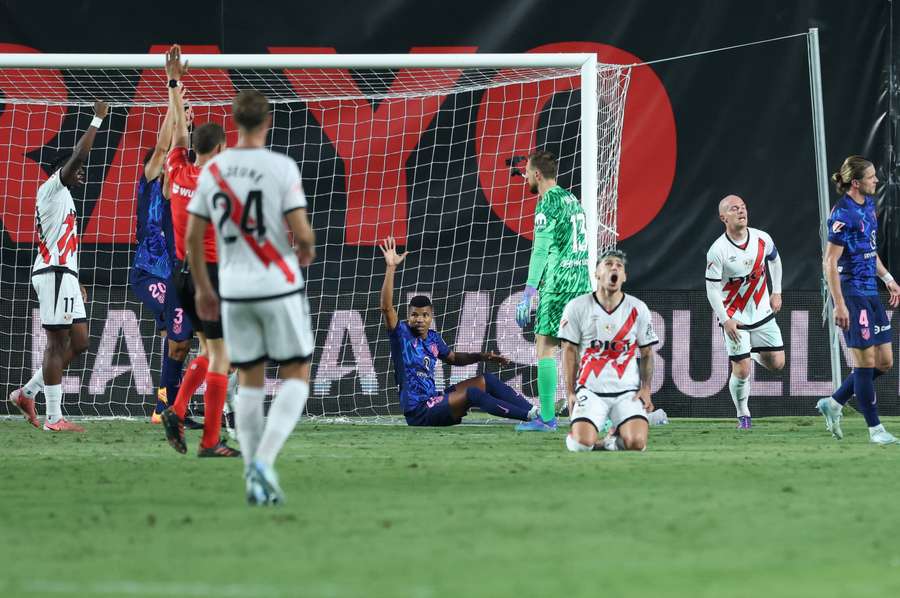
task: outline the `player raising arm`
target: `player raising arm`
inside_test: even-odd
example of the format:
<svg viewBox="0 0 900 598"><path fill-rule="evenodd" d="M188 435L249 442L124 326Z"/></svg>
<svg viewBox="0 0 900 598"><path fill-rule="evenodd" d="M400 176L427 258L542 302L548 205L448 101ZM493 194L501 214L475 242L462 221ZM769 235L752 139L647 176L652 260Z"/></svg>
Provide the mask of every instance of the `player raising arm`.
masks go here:
<svg viewBox="0 0 900 598"><path fill-rule="evenodd" d="M557 385L557 366L555 355L560 340L555 337L564 307L574 298L591 291L585 214L578 198L558 185L556 181L558 166L556 158L550 152L538 151L528 157L525 176L528 191L539 194L534 223L534 241L523 299L517 307L516 321L523 329L531 321L532 300L539 299L534 329L538 361L537 368L537 385L541 408L540 417L531 422L518 425L516 429L522 431L551 431L556 429L555 400Z"/></svg>
<svg viewBox="0 0 900 598"><path fill-rule="evenodd" d="M602 448L606 450L644 450L647 444L649 427L647 414L653 410L650 391L654 370L653 345L659 342L652 325L650 312L645 303L623 292L622 287L627 278L625 253L617 250L609 250L599 257L596 275L599 283L596 292L580 296L565 306L557 336L564 342L563 365L570 416L571 430L566 439L566 447L573 452L594 451L600 431L609 417L616 432L604 440Z"/></svg>
<svg viewBox="0 0 900 598"><path fill-rule="evenodd" d="M877 255L877 226L875 194L878 181L873 164L860 156L849 156L832 177L836 190L843 195L834 206L828 221L828 238L823 268L834 303L834 323L842 330L853 360L853 370L834 394L817 401L817 408L824 417L827 428L837 440L843 437L841 426L842 408L854 394L868 426L870 441L875 444L897 444L898 439L886 431L878 416L877 401L873 381L888 371L893 365L890 321L879 298L876 277L881 278L890 293L891 307L900 306L900 288Z"/></svg>
<svg viewBox="0 0 900 598"><path fill-rule="evenodd" d="M770 370L779 371L783 369L785 360L782 336L775 317L781 306L782 263L771 236L761 230L749 227L747 209L743 200L735 195L728 195L719 202L719 216L726 230L712 245L707 253L705 274L707 298L722 327L732 371L729 381L729 389L736 411L739 429L751 429L752 421L749 408L751 359ZM772 289L770 296L767 280L767 272L771 274Z"/></svg>
<svg viewBox="0 0 900 598"><path fill-rule="evenodd" d="M239 371L239 387L235 410L236 427L244 458L247 499L251 505L283 503L284 498L273 463L297 423L308 398L310 365L315 343L301 268L310 265L315 257L315 237L307 216L307 205L297 164L289 157L264 148L271 121L268 101L261 93L245 89L233 101L233 118L239 133L237 146L222 153L205 165L189 207L190 217L187 236L188 254L194 278L197 310L203 321L219 320L219 297L203 258L204 233L214 227L220 259L221 321L228 353ZM282 383L264 421L265 365L268 359L278 364ZM295 254L285 229L285 221L293 234L297 247Z"/></svg>
<svg viewBox="0 0 900 598"><path fill-rule="evenodd" d="M434 371L437 360L458 366L490 361L505 365L508 359L492 352L466 353L451 351L438 332L430 329L433 318L432 305L427 297L420 295L412 298L408 307L407 320L401 322L393 303L393 282L396 269L409 253L397 254L395 238L388 236L380 247L385 258L386 270L380 298L380 305L389 335L396 382L400 391L400 404L409 426L449 426L459 424L470 408L475 406L486 412L499 417L528 421L537 417L540 410L493 374L488 373L468 379L439 392L435 386Z"/></svg>
<svg viewBox="0 0 900 598"><path fill-rule="evenodd" d="M97 132L108 112L107 104L98 100L94 105L94 118L69 157L57 161L48 180L38 188L36 200L36 223L39 240L38 251L32 272L32 283L39 300L41 323L46 332L47 340L41 367L24 387L13 391L9 396L10 403L18 409L33 426L40 427L35 411L34 398L39 391L44 390L46 402L46 419L42 429L54 432L69 431L84 432L83 428L64 419L61 412L63 371L74 358L88 348L89 339L85 303L87 299L85 288L79 284L77 212L71 191L84 184L84 172L82 166L92 147Z"/></svg>

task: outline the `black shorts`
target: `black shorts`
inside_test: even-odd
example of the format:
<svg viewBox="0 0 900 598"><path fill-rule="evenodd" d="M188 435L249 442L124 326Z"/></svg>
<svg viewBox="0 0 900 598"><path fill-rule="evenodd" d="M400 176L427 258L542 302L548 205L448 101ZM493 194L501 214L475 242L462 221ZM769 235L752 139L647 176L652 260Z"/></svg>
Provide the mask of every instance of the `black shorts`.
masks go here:
<svg viewBox="0 0 900 598"><path fill-rule="evenodd" d="M221 319L217 321L205 321L200 319L196 311L195 298L195 288L191 274L187 268L187 264L176 259L172 274L172 281L184 312L188 317L194 330L203 332L207 339L217 340L223 338ZM207 269L214 290L218 293L218 271L217 264L207 262Z"/></svg>

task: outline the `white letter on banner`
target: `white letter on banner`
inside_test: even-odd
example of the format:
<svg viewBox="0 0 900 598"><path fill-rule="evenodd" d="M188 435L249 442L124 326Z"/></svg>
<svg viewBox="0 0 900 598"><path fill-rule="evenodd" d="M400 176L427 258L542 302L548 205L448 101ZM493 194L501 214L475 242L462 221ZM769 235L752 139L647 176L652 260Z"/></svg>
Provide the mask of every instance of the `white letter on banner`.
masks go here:
<svg viewBox="0 0 900 598"><path fill-rule="evenodd" d="M704 381L694 381L690 375L691 356L700 355L702 351L691 343L691 312L687 310L673 310L672 315L673 319L672 330L672 355L671 362L673 378L677 388L686 395L697 398L711 396L721 391L725 385L730 374L729 360L725 349L723 335L714 315L712 318L712 335L710 367L710 377Z"/></svg>
<svg viewBox="0 0 900 598"><path fill-rule="evenodd" d="M486 331L491 313L491 304L489 294L485 292L466 292L462 308L456 338L452 350L462 352L481 352L484 345ZM479 364L475 363L465 366L451 366L450 385L455 384L477 375Z"/></svg>
<svg viewBox="0 0 900 598"><path fill-rule="evenodd" d="M824 396L833 393L832 381L810 381L808 368L809 358L809 327L807 310L795 310L791 312L790 391L791 396ZM829 358L827 335L824 341L824 360ZM825 371L831 371L826 362L821 369Z"/></svg>
<svg viewBox="0 0 900 598"><path fill-rule="evenodd" d="M378 383L362 317L357 310L336 310L333 314L314 382L314 393L318 395L327 395L331 392L333 382L355 371L358 372L362 392L370 395L378 393ZM339 360L344 348L344 340L349 334L350 352L353 357L353 365L343 365Z"/></svg>
<svg viewBox="0 0 900 598"><path fill-rule="evenodd" d="M32 370L30 374L23 374L22 384L24 385L36 371L42 367L43 357L44 351L46 347L46 333L41 324L40 319L40 313L39 309L34 309L32 319ZM61 382L64 394L80 394L80 379L76 376L64 375Z"/></svg>
<svg viewBox="0 0 900 598"><path fill-rule="evenodd" d="M131 310L109 310L104 329L100 340L89 386L89 394L100 395L105 393L109 382L127 371L132 370L135 390L143 396L153 393L153 383L144 348L138 320ZM125 366L113 366L113 358L118 362L120 331L124 337L130 364Z"/></svg>
<svg viewBox="0 0 900 598"><path fill-rule="evenodd" d="M658 352L665 345L666 337L666 328L664 318L654 310L651 314L651 319L653 328L656 333L659 340L658 344L652 346L654 362L654 373L651 385L651 394L658 392L663 384L665 379L665 362Z"/></svg>

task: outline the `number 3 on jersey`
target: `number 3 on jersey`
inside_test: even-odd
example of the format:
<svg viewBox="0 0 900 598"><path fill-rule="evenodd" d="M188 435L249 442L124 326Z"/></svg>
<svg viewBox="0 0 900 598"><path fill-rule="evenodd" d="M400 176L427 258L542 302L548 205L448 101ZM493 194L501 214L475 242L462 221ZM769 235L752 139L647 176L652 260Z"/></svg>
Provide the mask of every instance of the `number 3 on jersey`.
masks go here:
<svg viewBox="0 0 900 598"><path fill-rule="evenodd" d="M256 235L257 239L261 240L265 237L266 231L263 214L262 190L252 190L248 192L245 205L240 220L240 229L242 233L249 235ZM212 199L213 208L222 206L223 212L218 224L219 230L225 243L233 243L238 236L226 234L224 227L230 220L232 209L232 203L230 198L225 192L217 192Z"/></svg>
<svg viewBox="0 0 900 598"><path fill-rule="evenodd" d="M588 246L586 230L586 222L584 212L571 215L570 220L572 227L572 251L577 252L588 251Z"/></svg>

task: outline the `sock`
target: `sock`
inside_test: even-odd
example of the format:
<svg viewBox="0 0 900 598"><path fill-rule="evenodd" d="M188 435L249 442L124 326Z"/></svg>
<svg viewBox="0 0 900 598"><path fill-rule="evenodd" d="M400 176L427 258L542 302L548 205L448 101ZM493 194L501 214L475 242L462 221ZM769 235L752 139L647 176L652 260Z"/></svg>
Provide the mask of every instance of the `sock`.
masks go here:
<svg viewBox="0 0 900 598"><path fill-rule="evenodd" d="M536 419L540 416L540 406L532 406L528 413L528 421L532 421Z"/></svg>
<svg viewBox="0 0 900 598"><path fill-rule="evenodd" d="M497 398L475 387L469 387L466 391L466 397L468 402L486 412L496 416L520 420L521 421L529 421L529 414L531 408L527 409L519 405L512 404Z"/></svg>
<svg viewBox="0 0 900 598"><path fill-rule="evenodd" d="M62 418L61 406L62 398L62 384L56 385L48 385L44 387L44 391L46 402L46 413L47 421L54 424Z"/></svg>
<svg viewBox="0 0 900 598"><path fill-rule="evenodd" d="M871 428L880 425L880 420L877 412L876 397L873 382L873 368L855 368L854 373L854 393L857 398L857 404L862 412L868 426Z"/></svg>
<svg viewBox="0 0 900 598"><path fill-rule="evenodd" d="M235 427L245 465L249 465L255 457L263 432L265 424L263 409L265 394L265 388L241 387L238 392L235 405Z"/></svg>
<svg viewBox="0 0 900 598"><path fill-rule="evenodd" d="M736 409L737 417L746 416L750 415L748 406L749 388L749 378L744 379L738 377L732 372L729 381L729 390Z"/></svg>
<svg viewBox="0 0 900 598"><path fill-rule="evenodd" d="M832 396L833 399L843 406L852 398L854 391L854 372L852 369L851 372L843 381L840 387L836 390ZM876 368L873 371L873 381L887 372Z"/></svg>
<svg viewBox="0 0 900 598"><path fill-rule="evenodd" d="M191 362L183 378L181 386L177 392L174 410L180 419L184 419L190 399L205 379L209 363L208 357L200 355ZM172 395L169 393L170 401Z"/></svg>
<svg viewBox="0 0 900 598"><path fill-rule="evenodd" d="M541 408L541 419L547 422L551 420L555 417L555 397L557 385L557 367L555 358L543 358L538 361L538 391Z"/></svg>
<svg viewBox="0 0 900 598"><path fill-rule="evenodd" d="M204 423L202 440L200 444L201 448L211 448L219 444L223 410L225 402L228 382L228 377L224 374L209 371L206 376L206 390L204 396Z"/></svg>
<svg viewBox="0 0 900 598"><path fill-rule="evenodd" d="M179 361L169 357L165 353L163 364L163 369L161 373L160 385L165 387L169 406L176 402L180 389L183 371L184 361Z"/></svg>
<svg viewBox="0 0 900 598"><path fill-rule="evenodd" d="M297 379L289 379L284 381L270 408L264 431L254 457L265 465L272 466L283 445L297 424L307 400L309 392L309 386L307 382Z"/></svg>
<svg viewBox="0 0 900 598"><path fill-rule="evenodd" d="M575 440L571 435L566 435L566 445L567 449L571 452L588 452L593 450L593 446L584 445Z"/></svg>
<svg viewBox="0 0 900 598"><path fill-rule="evenodd" d="M226 394L226 402L232 411L234 410L234 401L238 391L238 375L236 370L230 374L228 378L228 382Z"/></svg>
<svg viewBox="0 0 900 598"><path fill-rule="evenodd" d="M533 404L506 384L493 374L487 372L482 375L485 381L486 392L494 397L522 408L530 411L534 407Z"/></svg>
<svg viewBox="0 0 900 598"><path fill-rule="evenodd" d="M621 436L616 436L615 439L615 444L616 450L622 450L622 451L626 450L625 444L624 441Z"/></svg>
<svg viewBox="0 0 900 598"><path fill-rule="evenodd" d="M164 346L159 384L159 389L164 390L168 398L168 391L166 381L169 376L169 372L173 366L173 361L169 356L166 350L166 344L164 339ZM157 392L157 400L153 412L157 414L161 413L166 407L166 403L162 401L159 395L161 393Z"/></svg>
<svg viewBox="0 0 900 598"><path fill-rule="evenodd" d="M42 368L38 368L30 380L23 386L23 392L27 398L33 399L44 387L43 373Z"/></svg>

